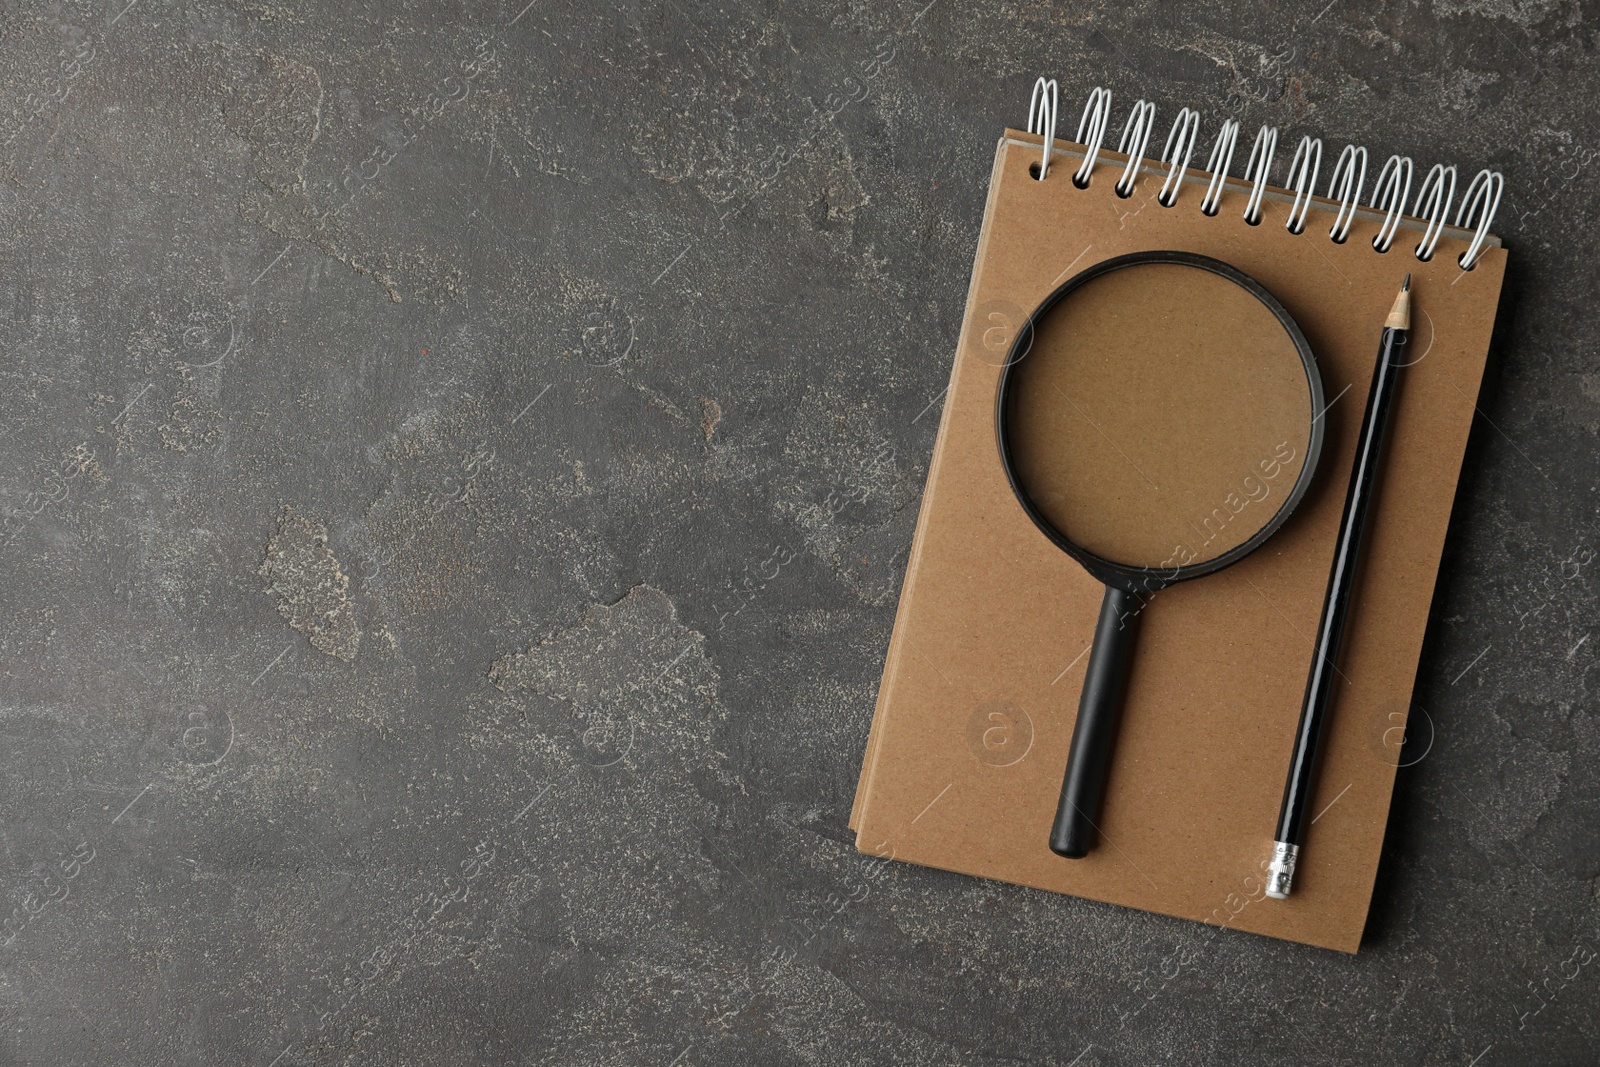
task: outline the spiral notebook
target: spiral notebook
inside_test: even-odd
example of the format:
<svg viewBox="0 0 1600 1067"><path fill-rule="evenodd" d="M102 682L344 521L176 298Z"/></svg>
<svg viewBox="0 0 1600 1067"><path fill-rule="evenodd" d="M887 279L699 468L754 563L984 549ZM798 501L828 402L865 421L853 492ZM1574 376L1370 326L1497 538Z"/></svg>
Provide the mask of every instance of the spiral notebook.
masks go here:
<svg viewBox="0 0 1600 1067"><path fill-rule="evenodd" d="M1247 154L1235 121L1204 143L1197 113L1181 110L1164 142L1152 139L1154 107L1140 100L1126 120L1117 153L1101 146L1112 118L1110 94L1095 90L1072 144L1054 139L1054 86L1040 82L1027 132L1007 130L998 145L968 299L850 823L863 852L1350 952L1358 949L1369 906L1439 562L1499 300L1507 253L1489 230L1503 180L1482 171L1458 193L1455 169L1391 158L1371 181L1365 150L1349 146L1325 168L1320 141L1303 136L1293 153L1276 151L1277 131L1262 128ZM1263 283L1300 323L1320 364L1328 404L1321 470L1299 510L1267 545L1229 570L1161 592L1161 610L1145 613L1101 827L1103 845L1083 860L1061 859L1046 847L1103 587L1041 535L1011 495L995 449L994 395L1013 332L1056 285L1097 261L1153 248L1197 252L1228 262ZM1412 348L1345 648L1314 807L1317 812L1289 900L1264 899L1262 873L1274 829L1355 444L1384 317L1406 272L1415 276ZM1283 187L1267 178L1289 158ZM1162 293L1143 294L1158 314Z"/></svg>

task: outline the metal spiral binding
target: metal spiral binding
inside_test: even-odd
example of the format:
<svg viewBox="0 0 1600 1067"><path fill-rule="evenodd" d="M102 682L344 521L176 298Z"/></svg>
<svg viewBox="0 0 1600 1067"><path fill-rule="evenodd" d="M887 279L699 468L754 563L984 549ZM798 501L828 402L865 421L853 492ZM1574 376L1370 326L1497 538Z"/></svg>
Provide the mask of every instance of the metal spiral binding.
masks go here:
<svg viewBox="0 0 1600 1067"><path fill-rule="evenodd" d="M1412 159L1393 154L1385 164L1378 177L1371 206L1374 210L1385 211L1385 218L1372 242L1374 249L1383 253L1388 252L1395 238L1409 195L1413 172Z"/></svg>
<svg viewBox="0 0 1600 1067"><path fill-rule="evenodd" d="M1430 171L1419 190L1416 205L1420 212L1425 213L1426 225L1422 239L1415 248L1415 254L1418 259L1425 262L1431 259L1447 220L1456 185L1456 167L1436 164Z"/></svg>
<svg viewBox="0 0 1600 1067"><path fill-rule="evenodd" d="M1348 145L1342 152L1331 175L1328 190L1328 199L1339 201L1340 205L1329 233L1330 239L1342 245L1346 240L1360 202L1367 165L1367 150L1361 146Z"/></svg>
<svg viewBox="0 0 1600 1067"><path fill-rule="evenodd" d="M1278 138L1278 129L1263 125L1258 132L1245 172L1245 182L1255 181L1243 217L1252 225L1259 224L1262 199L1267 186L1267 181Z"/></svg>
<svg viewBox="0 0 1600 1067"><path fill-rule="evenodd" d="M1476 229L1468 249L1457 261L1463 270L1473 270L1481 253L1489 227L1497 211L1504 188L1503 174L1485 169L1477 174L1466 190L1456 220L1456 226L1460 228L1471 228L1476 217Z"/></svg>
<svg viewBox="0 0 1600 1067"><path fill-rule="evenodd" d="M1056 79L1047 80L1041 76L1034 86L1029 109L1028 132L1043 135L1042 158L1038 166L1037 180L1043 181L1047 175L1056 131L1059 93Z"/></svg>
<svg viewBox="0 0 1600 1067"><path fill-rule="evenodd" d="M1313 200L1315 184L1320 167L1322 152L1322 140L1303 136L1291 163L1289 174L1289 184L1295 194L1285 227L1290 233L1298 235L1304 231L1307 216Z"/></svg>
<svg viewBox="0 0 1600 1067"><path fill-rule="evenodd" d="M1078 143L1088 148L1083 161L1074 177L1074 184L1081 188L1087 188L1102 144L1108 123L1112 98L1110 91L1097 86L1091 93L1081 117L1076 139Z"/></svg>
<svg viewBox="0 0 1600 1067"><path fill-rule="evenodd" d="M1199 114L1186 106L1178 114L1169 133L1162 157L1168 168L1167 176L1157 197L1158 202L1169 208L1175 205L1182 181L1190 163L1198 138Z"/></svg>
<svg viewBox="0 0 1600 1067"><path fill-rule="evenodd" d="M1155 105L1140 98L1134 105L1124 125L1117 149L1128 156L1123 173L1116 184L1115 191L1119 197L1126 198L1130 196L1137 178L1138 169L1146 153L1153 132Z"/></svg>
<svg viewBox="0 0 1600 1067"><path fill-rule="evenodd" d="M1504 190L1504 174L1486 169L1476 173L1457 208L1454 227L1473 231L1467 249L1456 260L1463 270L1471 271L1483 254ZM1392 154L1379 172L1367 207L1384 215L1371 246L1380 253L1389 252L1405 217L1415 168L1411 158ZM1457 167L1438 164L1430 169L1410 207L1425 226L1414 253L1420 261L1430 261L1449 221L1457 184ZM1369 153L1364 146L1346 145L1328 178L1327 199L1338 203L1328 238L1340 245L1347 240L1362 204ZM1160 157L1167 173L1156 198L1165 208L1175 206L1199 140L1200 113L1187 107L1180 110L1171 127ZM1303 233L1314 201L1323 148L1321 139L1302 136L1289 168L1287 186L1293 197L1285 228L1293 234ZM1133 105L1119 138L1118 151L1128 156L1114 189L1121 198L1132 195L1152 137L1156 111L1154 103L1141 99ZM1078 123L1077 142L1087 149L1072 179L1079 188L1088 188L1109 124L1112 95L1108 88L1093 88ZM1040 182L1047 178L1057 126L1059 87L1057 81L1038 78L1029 104L1028 131L1043 138L1041 160L1029 170ZM1274 126L1260 126L1243 174L1250 189L1242 217L1252 225L1258 224L1280 133ZM1206 165L1210 176L1199 206L1208 217L1218 214L1241 129L1238 119L1223 120Z"/></svg>
<svg viewBox="0 0 1600 1067"><path fill-rule="evenodd" d="M1203 213L1212 217L1219 212L1221 196L1234 153L1241 124L1236 120L1224 120L1213 148L1207 167L1211 177L1200 205Z"/></svg>

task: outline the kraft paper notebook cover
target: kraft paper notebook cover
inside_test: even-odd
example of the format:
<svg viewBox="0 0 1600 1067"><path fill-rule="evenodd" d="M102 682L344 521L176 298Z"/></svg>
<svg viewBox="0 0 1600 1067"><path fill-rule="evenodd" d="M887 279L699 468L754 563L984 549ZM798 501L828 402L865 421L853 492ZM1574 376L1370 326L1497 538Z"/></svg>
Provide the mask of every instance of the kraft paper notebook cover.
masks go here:
<svg viewBox="0 0 1600 1067"><path fill-rule="evenodd" d="M1338 204L1317 198L1301 234L1285 230L1294 194L1276 186L1265 192L1258 226L1241 217L1254 183L1228 179L1215 216L1198 209L1211 175L1190 169L1171 208L1156 199L1169 168L1146 162L1126 200L1113 190L1128 157L1102 150L1088 189L1071 181L1087 149L1057 140L1045 181L1029 175L1042 153L1042 137L1008 130L997 150L969 295L850 823L863 852L1352 952L1358 948L1371 896L1396 772L1398 728L1405 722L1447 527L1498 303L1507 255L1492 236L1470 272L1457 265L1473 234L1446 226L1428 263L1413 254L1426 223L1407 217L1387 254L1371 245L1386 216L1362 207L1344 244L1328 239ZM1261 282L1295 317L1315 351L1328 400L1325 443L1315 483L1287 524L1257 552L1225 571L1160 592L1145 613L1115 752L1098 849L1079 861L1053 855L1047 844L1103 587L1035 528L1010 491L996 450L994 410L998 378L1015 330L1053 288L1090 264L1130 252L1157 248L1202 253L1233 265ZM1344 677L1322 755L1313 824L1289 900L1263 900L1260 876L1272 839L1379 333L1404 273L1415 275L1412 346L1340 668ZM1225 418L1227 398L1208 398Z"/></svg>

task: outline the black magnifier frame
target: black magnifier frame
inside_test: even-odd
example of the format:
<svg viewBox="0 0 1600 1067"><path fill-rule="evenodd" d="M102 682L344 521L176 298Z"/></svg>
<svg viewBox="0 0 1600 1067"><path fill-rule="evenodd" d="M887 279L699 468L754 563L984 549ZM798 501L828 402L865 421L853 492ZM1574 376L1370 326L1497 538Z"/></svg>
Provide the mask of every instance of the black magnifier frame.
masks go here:
<svg viewBox="0 0 1600 1067"><path fill-rule="evenodd" d="M1278 530L1300 503L1315 477L1324 441L1324 390L1315 355L1295 320L1262 284L1230 265L1208 256L1178 251L1146 251L1119 256L1094 265L1072 277L1048 295L1017 332L1001 372L996 399L996 433L1000 458L1010 487L1027 515L1047 538L1106 586L1089 658L1058 808L1049 838L1051 850L1070 859L1087 856L1097 836L1116 733L1126 689L1140 614L1149 596L1174 583L1213 574L1247 556ZM1305 373L1312 415L1306 453L1298 478L1274 515L1246 541L1211 559L1167 568L1135 567L1106 558L1071 540L1044 515L1019 479L1009 432L1009 403L1015 388L1014 370L1032 348L1037 322L1084 284L1120 269L1164 263L1204 270L1228 280L1251 294L1272 313L1293 343Z"/></svg>

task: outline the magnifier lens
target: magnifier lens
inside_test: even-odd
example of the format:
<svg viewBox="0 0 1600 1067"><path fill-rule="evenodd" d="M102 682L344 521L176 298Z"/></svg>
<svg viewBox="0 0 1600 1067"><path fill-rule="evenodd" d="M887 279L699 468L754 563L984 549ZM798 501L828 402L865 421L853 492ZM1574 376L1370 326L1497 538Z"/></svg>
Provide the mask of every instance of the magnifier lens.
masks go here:
<svg viewBox="0 0 1600 1067"><path fill-rule="evenodd" d="M1211 271L1169 262L1131 266L1093 277L1036 320L1033 342L1014 368L1009 394L1008 431L1016 480L1051 526L1096 556L1133 568L1166 568L1209 562L1242 545L1271 521L1296 483L1310 448L1313 416L1311 387L1293 339L1270 308L1247 289Z"/></svg>

